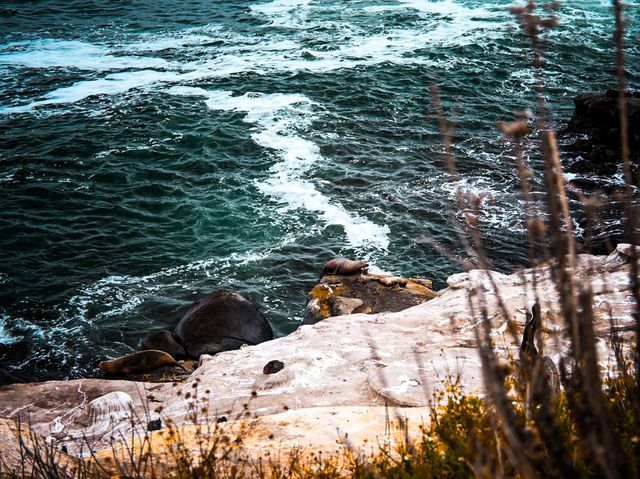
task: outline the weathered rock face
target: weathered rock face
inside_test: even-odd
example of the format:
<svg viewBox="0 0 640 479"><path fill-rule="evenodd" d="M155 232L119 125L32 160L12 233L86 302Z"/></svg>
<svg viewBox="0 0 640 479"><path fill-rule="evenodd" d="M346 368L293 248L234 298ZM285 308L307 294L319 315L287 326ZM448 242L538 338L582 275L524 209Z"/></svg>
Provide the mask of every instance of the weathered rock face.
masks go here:
<svg viewBox="0 0 640 479"><path fill-rule="evenodd" d="M197 359L202 354L215 354L219 352L240 348L244 344L254 345L274 338L270 325L260 311L249 301L237 293L223 290L212 293L204 297L186 313L175 328L174 335L183 346L188 356Z"/></svg>
<svg viewBox="0 0 640 479"><path fill-rule="evenodd" d="M409 279L386 275L377 275L364 273L345 276L333 274L322 277L320 281L309 294L303 324L314 324L329 317L360 313L396 312L424 302L436 296L436 293L431 290L431 281L418 278Z"/></svg>
<svg viewBox="0 0 640 479"><path fill-rule="evenodd" d="M176 426L188 426L195 407L206 405L206 411L198 408L200 420L207 420L214 424L222 415L231 422L248 414L262 417L305 408L378 407L388 403L390 407L426 407L434 394L444 389L447 376L458 376L467 393L483 394L481 362L476 349L475 330L479 320L468 311L469 296L486 289L484 301L495 341L495 350L502 358L517 357L525 321L525 305L532 297L533 269L506 275L476 269L451 279L450 285L430 301L396 313L358 314L328 318L313 325L303 325L291 335L256 345L201 358L201 366L182 384L155 384L91 379L10 385L0 388L0 417L12 419L29 417L33 428L42 435L63 438L69 454L78 454L85 438L89 438L95 451L109 451L111 438L130 437L132 428L142 433L162 415L161 425L170 419ZM634 327L629 277L628 249L621 247L609 256L579 255L575 275L581 285L590 282L595 295L594 302L596 345L602 365L613 357L609 344L610 318L614 318L626 343L630 329ZM557 302L557 296L548 267L538 267L535 272L542 313L544 354L555 360L569 348ZM110 423L89 412L90 402L115 390L126 393L131 397L133 417L114 418ZM314 430L311 424L288 434L286 428L282 428L282 440L291 443L314 443ZM504 316L488 283L489 274L499 289L508 317ZM507 328L507 318L514 322L519 337L513 338ZM264 367L278 361L278 368ZM154 412L160 405L162 412Z"/></svg>
<svg viewBox="0 0 640 479"><path fill-rule="evenodd" d="M567 172L575 173L572 183L584 193L590 194L594 189L610 193L620 188L620 181L613 176L622 173L622 164L618 99L617 91L611 90L604 93L591 93L579 96L574 99L575 111L566 129L559 133L559 143L564 151L564 167ZM630 241L632 231L621 221L626 215L627 206L623 198L612 197L605 201L605 206L599 209L597 224L591 224L585 216L579 219L581 226L589 229L590 249L598 253L605 253L605 240L610 239L613 243ZM628 127L629 152L633 175L636 182L640 172L640 92L627 93L626 104Z"/></svg>
<svg viewBox="0 0 640 479"><path fill-rule="evenodd" d="M587 138L577 138L569 149L582 153L583 158L570 166L571 171L594 172L602 174L611 174L616 173L617 167L621 162L620 123L619 119L618 94L614 89L603 93L591 93L579 96L574 99L575 108L574 113L564 133L583 135ZM628 128L629 148L633 159L637 159L640 149L640 92L627 94L626 105Z"/></svg>

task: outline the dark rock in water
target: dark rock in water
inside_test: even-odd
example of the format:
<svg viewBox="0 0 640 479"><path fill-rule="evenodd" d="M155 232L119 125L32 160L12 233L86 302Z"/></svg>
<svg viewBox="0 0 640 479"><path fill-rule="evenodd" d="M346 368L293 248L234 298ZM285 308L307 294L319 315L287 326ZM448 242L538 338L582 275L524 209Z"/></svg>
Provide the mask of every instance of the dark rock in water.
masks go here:
<svg viewBox="0 0 640 479"><path fill-rule="evenodd" d="M618 99L618 91L610 90L605 93L591 93L578 96L574 99L575 111L567 126L565 132L587 135L591 143L605 146L616 150L620 149L620 133ZM629 133L629 148L633 151L640 149L640 92L626 93L626 109Z"/></svg>
<svg viewBox="0 0 640 479"><path fill-rule="evenodd" d="M618 91L610 90L604 93L589 93L574 98L575 111L565 130L559 133L559 141L565 160L565 171L577 174L572 180L573 185L583 194L590 195L597 190L614 196L602 202L603 206L597 209L597 221L591 221L585 214L578 218L580 226L586 230L585 237L586 251L607 254L609 246L606 242L629 242L632 234L625 223L627 205L623 199L614 195L622 187L619 176L622 172L622 164L618 96ZM629 152L634 182L640 177L640 92L626 94L626 106L628 126Z"/></svg>
<svg viewBox="0 0 640 479"><path fill-rule="evenodd" d="M278 372L284 368L284 364L282 361L276 360L271 360L273 361L270 361L264 366L263 370L263 374L274 374Z"/></svg>
<svg viewBox="0 0 640 479"><path fill-rule="evenodd" d="M339 275L335 274L324 276L309 294L303 324L313 324L328 317L359 313L376 313L385 311L396 312L424 302L436 296L435 292L430 289L431 281L419 278L410 279L386 275L367 274Z"/></svg>
<svg viewBox="0 0 640 479"><path fill-rule="evenodd" d="M253 345L272 339L273 335L270 325L260 311L249 301L239 294L231 291L223 290L209 294L204 297L188 311L175 328L174 335L182 344L188 356L196 359L202 354L215 354L222 351L237 349L244 344Z"/></svg>
<svg viewBox="0 0 640 479"><path fill-rule="evenodd" d="M564 144L563 148L573 159L566 167L567 171L584 174L591 173L602 175L611 175L617 173L622 162L621 153L618 95L616 90L610 90L605 93L590 93L579 96L574 99L575 108L574 113L566 128L560 134ZM640 92L626 94L626 104L630 158L632 162L637 163L640 155Z"/></svg>
<svg viewBox="0 0 640 479"><path fill-rule="evenodd" d="M12 374L1 365L0 366L0 386L17 383L21 383L25 382L25 381L17 377Z"/></svg>
<svg viewBox="0 0 640 479"><path fill-rule="evenodd" d="M177 342L171 331L165 330L160 330L148 334L142 341L142 349L149 349L165 351L176 359L186 358L187 354L182 345Z"/></svg>

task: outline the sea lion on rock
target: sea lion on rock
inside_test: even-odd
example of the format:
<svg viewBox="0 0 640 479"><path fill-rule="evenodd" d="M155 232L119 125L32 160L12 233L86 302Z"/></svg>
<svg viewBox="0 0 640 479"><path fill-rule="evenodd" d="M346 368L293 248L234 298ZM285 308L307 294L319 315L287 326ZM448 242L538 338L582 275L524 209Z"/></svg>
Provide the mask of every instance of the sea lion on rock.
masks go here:
<svg viewBox="0 0 640 479"><path fill-rule="evenodd" d="M161 330L150 333L142 339L142 350L158 350L167 352L176 359L186 358L187 354L182 345L177 342L171 331L165 330Z"/></svg>
<svg viewBox="0 0 640 479"><path fill-rule="evenodd" d="M343 257L339 257L330 261L323 266L320 274L320 278L330 274L349 275L365 272L369 264L363 261L354 261Z"/></svg>
<svg viewBox="0 0 640 479"><path fill-rule="evenodd" d="M244 344L253 345L272 339L273 333L269 324L262 313L249 301L238 293L226 290L221 290L206 295L186 313L174 330L174 335L183 345L187 355L196 359L203 354L215 354L222 351L237 349Z"/></svg>
<svg viewBox="0 0 640 479"><path fill-rule="evenodd" d="M100 362L99 367L109 374L116 375L129 375L149 371L165 365L177 365L183 368L171 355L164 351L156 350L144 350L138 352L120 357L113 360Z"/></svg>

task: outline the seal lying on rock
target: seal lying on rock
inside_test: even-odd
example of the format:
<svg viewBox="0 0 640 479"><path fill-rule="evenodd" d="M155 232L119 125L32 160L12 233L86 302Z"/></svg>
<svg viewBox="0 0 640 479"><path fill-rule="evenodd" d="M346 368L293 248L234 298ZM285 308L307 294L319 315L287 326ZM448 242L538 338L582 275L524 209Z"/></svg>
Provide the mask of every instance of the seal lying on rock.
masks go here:
<svg viewBox="0 0 640 479"><path fill-rule="evenodd" d="M339 257L332 260L325 264L321 269L320 278L330 274L349 275L365 272L369 264L363 261L354 261L343 257Z"/></svg>
<svg viewBox="0 0 640 479"><path fill-rule="evenodd" d="M183 346L188 356L197 360L201 354L215 354L222 351L236 349L245 344L254 345L272 339L273 335L272 329L262 313L249 301L238 293L226 290L220 290L205 296L186 313L174 330L174 336Z"/></svg>
<svg viewBox="0 0 640 479"><path fill-rule="evenodd" d="M109 374L116 375L129 375L149 371L165 365L177 365L184 369L171 355L163 351L157 350L143 350L135 353L120 357L110 361L104 361L100 362L99 367Z"/></svg>

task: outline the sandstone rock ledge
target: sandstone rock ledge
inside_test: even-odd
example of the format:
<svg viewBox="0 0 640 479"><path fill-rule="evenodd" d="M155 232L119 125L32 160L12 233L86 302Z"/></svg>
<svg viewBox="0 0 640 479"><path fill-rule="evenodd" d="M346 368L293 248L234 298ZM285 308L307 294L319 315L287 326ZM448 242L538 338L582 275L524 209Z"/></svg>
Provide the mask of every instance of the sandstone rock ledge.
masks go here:
<svg viewBox="0 0 640 479"><path fill-rule="evenodd" d="M319 425L325 432L317 435L313 420L301 420L305 427L280 427L272 439L261 437L260 444L277 441L283 444L308 446L325 434L332 415L337 417L337 428L347 426L340 416L345 410L357 414L358 408L371 408L372 414L379 415L385 404L398 408L422 408L428 405L433 393L441 389L448 375L459 375L467 393L483 394L480 360L475 347L474 322L467 309L468 291L486 283L489 273L499 287L509 315L520 328L524 323L524 306L531 294L532 269L510 275L476 270L449 277L449 286L428 302L396 313L358 314L328 318L313 325L304 325L290 335L254 346L203 357L199 367L186 382L176 385L90 379L11 385L0 388L0 418L29 420L34 430L45 437L54 436L66 441L65 448L72 455L78 454L83 441L89 441L96 451L107 451L111 439L129 435L132 428L144 431L152 420L163 427L168 419L178 426L189 427L195 406L207 405L206 413L200 410L200 419L214 423L222 417L230 422L248 415L261 421L280 421L284 415L300 417L320 413L328 419ZM591 281L595 295L596 332L599 353L604 361L612 358L608 343L610 314L623 332L632 328L631 299L627 250L622 245L609 256L580 255L576 273L582 282ZM540 267L535 270L543 310L545 353L556 359L568 346L560 334L562 327L557 316L556 292L550 280L548 267ZM128 416L90 414L90 401L111 391L121 391L131 395L134 421ZM503 355L517 355L518 344L506 332L506 321L490 294L487 303L498 351ZM284 362L284 368L273 374L263 374L263 366L273 360ZM366 434L384 433L384 420ZM427 420L428 414L414 410Z"/></svg>

